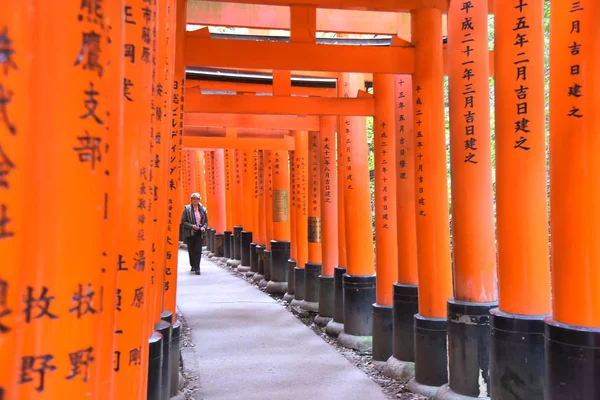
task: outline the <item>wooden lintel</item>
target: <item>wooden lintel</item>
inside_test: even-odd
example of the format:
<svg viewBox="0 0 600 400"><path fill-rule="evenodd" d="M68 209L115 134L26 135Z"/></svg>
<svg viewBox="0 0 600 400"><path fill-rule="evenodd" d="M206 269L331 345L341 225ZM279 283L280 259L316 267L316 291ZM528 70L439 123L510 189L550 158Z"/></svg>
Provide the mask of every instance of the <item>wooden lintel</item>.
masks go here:
<svg viewBox="0 0 600 400"><path fill-rule="evenodd" d="M294 140L292 136L287 136L278 139L236 138L232 139L220 137L183 136L183 149L197 149L201 148L224 149L238 149L253 150L257 149L268 150L294 150Z"/></svg>
<svg viewBox="0 0 600 400"><path fill-rule="evenodd" d="M186 82L186 88L197 88L205 90L226 91L244 92L265 93L273 93L273 86L268 84L258 84L234 82L208 81L192 80L187 79ZM303 87L291 86L291 93L295 95L305 95L323 97L337 97L337 92L335 88L323 88Z"/></svg>
<svg viewBox="0 0 600 400"><path fill-rule="evenodd" d="M397 12L408 11L421 8L434 8L446 11L448 7L448 0L227 0L228 3L234 3L263 5L280 6L303 5L314 6L325 9L338 9L368 11L380 11Z"/></svg>
<svg viewBox="0 0 600 400"><path fill-rule="evenodd" d="M319 117L315 116L279 115L263 115L241 114L222 114L186 112L184 116L184 126L191 126L222 127L228 127L246 129L272 129L295 130L318 131L320 126Z"/></svg>
<svg viewBox="0 0 600 400"><path fill-rule="evenodd" d="M414 70L414 47L331 45L308 43L295 43L217 39L209 39L188 33L186 37L185 56L186 67L218 67L283 70L327 71L332 72L365 72L399 74L412 74Z"/></svg>
<svg viewBox="0 0 600 400"><path fill-rule="evenodd" d="M290 130L278 129L235 128L229 127L218 127L192 126L186 125L184 128L184 136L220 137L227 138L234 138L238 137L243 138L281 138L290 134Z"/></svg>
<svg viewBox="0 0 600 400"><path fill-rule="evenodd" d="M186 112L212 113L261 114L290 115L330 115L369 116L374 114L374 101L373 97L351 98L286 97L282 96L254 96L250 98L246 96L234 95L215 95L187 94L185 98L185 108Z"/></svg>

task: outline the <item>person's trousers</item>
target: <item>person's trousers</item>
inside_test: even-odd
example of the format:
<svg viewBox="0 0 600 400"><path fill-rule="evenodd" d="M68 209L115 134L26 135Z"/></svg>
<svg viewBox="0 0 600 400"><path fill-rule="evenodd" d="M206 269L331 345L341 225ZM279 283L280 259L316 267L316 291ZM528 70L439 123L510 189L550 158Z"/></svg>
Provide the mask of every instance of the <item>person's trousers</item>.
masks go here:
<svg viewBox="0 0 600 400"><path fill-rule="evenodd" d="M188 247L188 253L190 262L190 266L191 266L193 270L198 271L200 270L200 264L202 252L202 239L203 239L201 234L197 233L197 234L191 236L186 239L186 243Z"/></svg>

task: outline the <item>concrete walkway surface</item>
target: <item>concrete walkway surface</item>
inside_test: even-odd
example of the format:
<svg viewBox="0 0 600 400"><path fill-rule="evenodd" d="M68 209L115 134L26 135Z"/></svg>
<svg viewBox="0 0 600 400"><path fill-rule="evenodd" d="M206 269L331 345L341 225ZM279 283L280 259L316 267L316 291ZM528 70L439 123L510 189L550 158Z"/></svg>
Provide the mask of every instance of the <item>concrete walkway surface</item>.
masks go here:
<svg viewBox="0 0 600 400"><path fill-rule="evenodd" d="M186 252L180 250L179 263L177 304L192 331L192 339L198 364L202 396L208 400L260 400L280 399L285 400L377 400L386 398L379 386L272 298L247 282L203 258L200 277L191 273Z"/></svg>

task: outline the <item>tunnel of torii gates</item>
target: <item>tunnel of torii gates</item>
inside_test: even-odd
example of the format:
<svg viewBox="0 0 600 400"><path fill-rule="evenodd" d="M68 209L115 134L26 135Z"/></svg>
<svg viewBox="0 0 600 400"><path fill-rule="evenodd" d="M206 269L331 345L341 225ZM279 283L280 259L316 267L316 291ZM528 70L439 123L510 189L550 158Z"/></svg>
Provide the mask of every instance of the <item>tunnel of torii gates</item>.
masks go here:
<svg viewBox="0 0 600 400"><path fill-rule="evenodd" d="M550 1L550 220L546 188L543 0L296 0L264 0L219 2L174 0L64 0L58 8L51 1L23 0L2 8L0 15L0 255L0 399L76 399L166 399L177 392L180 324L175 318L180 215L192 192L200 192L209 216L208 253L255 278L268 292L284 294L292 304L312 312L342 346L370 352L390 376L410 381L410 390L445 399L456 395L502 399L600 399L600 329L600 77L599 1ZM374 116L375 244L372 235L366 116ZM452 219L449 213L443 75L449 78ZM495 77L495 215L491 157L489 78ZM248 37L210 33L207 26L248 27ZM494 52L488 51L488 17L494 13ZM290 38L269 36L271 29L290 30ZM317 38L317 32L337 32L337 38ZM204 27L186 33L186 22Z"/></svg>

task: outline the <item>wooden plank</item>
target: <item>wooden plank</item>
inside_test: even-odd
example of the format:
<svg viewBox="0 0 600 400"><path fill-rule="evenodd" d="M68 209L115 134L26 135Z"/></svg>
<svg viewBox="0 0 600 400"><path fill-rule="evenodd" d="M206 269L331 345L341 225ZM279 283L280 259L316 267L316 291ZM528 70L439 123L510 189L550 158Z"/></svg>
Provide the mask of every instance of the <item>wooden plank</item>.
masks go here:
<svg viewBox="0 0 600 400"><path fill-rule="evenodd" d="M185 98L185 112L217 113L228 114L234 113L239 114L264 114L287 115L333 115L368 116L374 114L374 101L373 97L351 98L328 98L306 97L260 96L252 96L252 97L236 95L215 95L187 94Z"/></svg>
<svg viewBox="0 0 600 400"><path fill-rule="evenodd" d="M319 117L315 116L279 115L228 114L201 113L185 112L184 119L184 126L224 127L254 129L275 129L316 131L320 129Z"/></svg>
<svg viewBox="0 0 600 400"><path fill-rule="evenodd" d="M280 139L234 138L212 137L190 136L183 136L183 149L191 149L210 148L214 149L218 148L229 149L239 149L252 150L256 149L269 150L294 150L294 142L293 137L289 136Z"/></svg>

